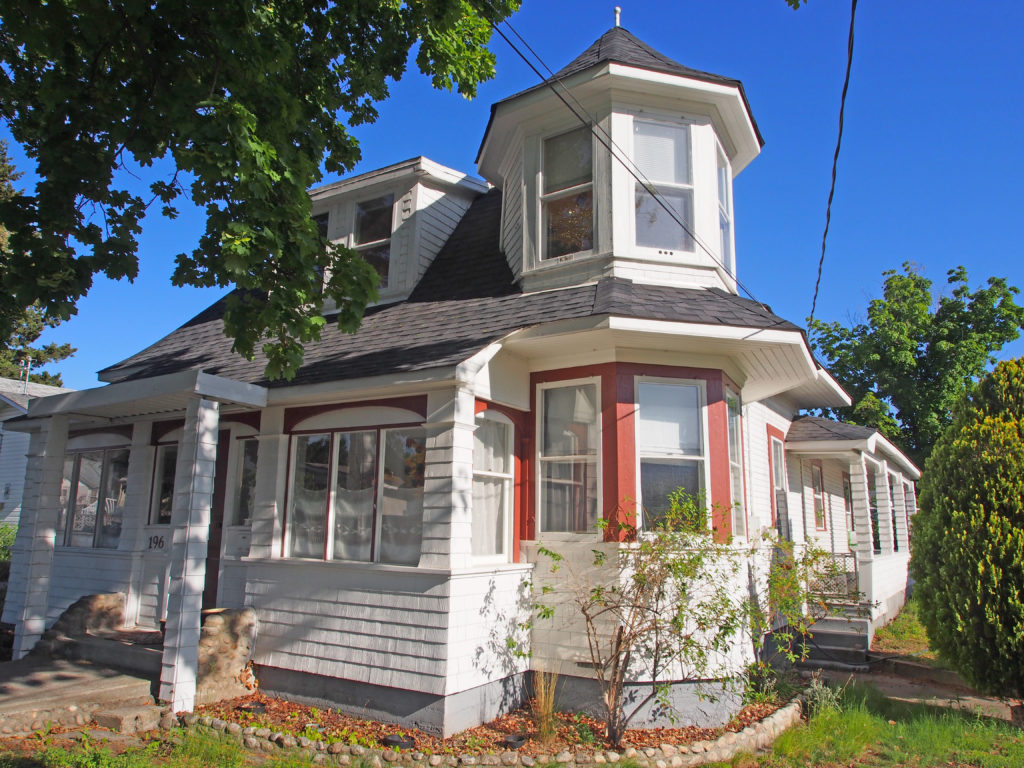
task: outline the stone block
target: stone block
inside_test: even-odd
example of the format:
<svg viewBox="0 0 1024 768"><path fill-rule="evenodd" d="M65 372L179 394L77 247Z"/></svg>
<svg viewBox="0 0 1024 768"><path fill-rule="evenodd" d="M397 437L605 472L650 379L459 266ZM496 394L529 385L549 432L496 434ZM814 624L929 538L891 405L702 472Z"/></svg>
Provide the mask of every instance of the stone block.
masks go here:
<svg viewBox="0 0 1024 768"><path fill-rule="evenodd" d="M93 720L97 725L120 733L129 734L153 730L159 727L162 712L155 706L136 706L134 707L122 707L108 710L98 711L93 715Z"/></svg>

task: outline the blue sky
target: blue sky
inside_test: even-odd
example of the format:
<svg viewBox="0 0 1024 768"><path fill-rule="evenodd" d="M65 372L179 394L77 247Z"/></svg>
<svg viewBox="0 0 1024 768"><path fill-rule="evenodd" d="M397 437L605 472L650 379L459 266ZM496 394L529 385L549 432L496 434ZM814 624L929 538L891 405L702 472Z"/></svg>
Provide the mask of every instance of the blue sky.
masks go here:
<svg viewBox="0 0 1024 768"><path fill-rule="evenodd" d="M1024 106L1015 82L1024 71L1024 3L1006 1L975 3L906 0L859 4L855 56L818 317L846 321L863 315L867 302L881 293L882 272L910 260L939 284L948 269L964 263L975 286L991 275L1008 277L1012 285L1024 286L1018 231L1024 199L1018 179L1024 177ZM553 70L562 67L611 26L616 2L622 7L622 25L647 43L685 65L741 79L766 142L761 155L737 178L735 186L737 262L740 279L780 315L799 323L809 313L820 246L846 51L849 2L815 0L795 13L781 0L658 1L528 0L511 21ZM223 291L173 288L169 281L175 254L191 250L203 227L199 216L190 211L173 223L155 213L146 220L140 251L140 277L132 284L99 279L74 318L46 334L45 340L71 342L78 354L58 366L67 387L96 386L95 372L152 343L218 298ZM498 77L482 86L475 102L431 89L426 79L413 71L395 85L377 123L355 130L364 150L358 173L421 154L470 173L491 103L535 83L537 78L497 36ZM14 162L27 172L22 185L31 185L31 166L13 145ZM1004 348L1002 357L1024 355L1024 340Z"/></svg>

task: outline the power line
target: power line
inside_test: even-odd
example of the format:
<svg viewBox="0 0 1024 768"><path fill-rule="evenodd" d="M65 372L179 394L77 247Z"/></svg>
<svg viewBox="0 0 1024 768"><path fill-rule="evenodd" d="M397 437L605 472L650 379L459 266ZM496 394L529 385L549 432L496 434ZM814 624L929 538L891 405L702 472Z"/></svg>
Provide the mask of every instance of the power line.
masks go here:
<svg viewBox="0 0 1024 768"><path fill-rule="evenodd" d="M852 0L851 9L851 15L848 39L847 64L841 98L838 125L838 135L832 165L830 189L827 202L825 223L817 272L811 310L808 319L808 325L813 321L819 292L825 255L827 237L829 230L832 205L836 183L837 167L843 132L845 107L852 65L854 45L854 25L857 6L857 0Z"/></svg>

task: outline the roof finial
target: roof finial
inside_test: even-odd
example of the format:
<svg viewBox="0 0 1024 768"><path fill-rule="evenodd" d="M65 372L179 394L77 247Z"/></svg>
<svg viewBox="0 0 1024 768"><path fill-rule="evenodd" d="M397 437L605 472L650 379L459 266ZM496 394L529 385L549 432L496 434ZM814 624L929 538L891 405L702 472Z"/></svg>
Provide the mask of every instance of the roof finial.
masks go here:
<svg viewBox="0 0 1024 768"><path fill-rule="evenodd" d="M621 7L616 6L614 10L615 16L615 27L619 27L620 25Z"/></svg>

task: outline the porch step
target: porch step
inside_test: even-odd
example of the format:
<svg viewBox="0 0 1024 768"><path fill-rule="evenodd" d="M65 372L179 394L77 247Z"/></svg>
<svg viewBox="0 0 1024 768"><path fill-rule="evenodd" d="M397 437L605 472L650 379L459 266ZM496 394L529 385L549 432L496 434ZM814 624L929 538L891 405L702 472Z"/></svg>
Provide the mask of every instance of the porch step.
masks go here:
<svg viewBox="0 0 1024 768"><path fill-rule="evenodd" d="M31 657L0 664L0 735L6 736L30 733L45 728L48 724L81 725L88 723L98 709L152 704L149 680L122 674L117 671L82 662Z"/></svg>
<svg viewBox="0 0 1024 768"><path fill-rule="evenodd" d="M159 727L163 711L157 706L151 704L143 706L134 705L100 710L94 713L93 720L97 726L121 733L131 734L153 730Z"/></svg>
<svg viewBox="0 0 1024 768"><path fill-rule="evenodd" d="M830 615L818 619L810 628L811 633L816 636L821 633L856 635L867 639L870 629L870 619L865 617L835 616Z"/></svg>
<svg viewBox="0 0 1024 768"><path fill-rule="evenodd" d="M62 638L53 650L53 656L74 661L86 661L132 675L144 677L153 682L157 681L160 675L163 650L162 645L144 645L110 636L104 636L88 633L84 635Z"/></svg>

